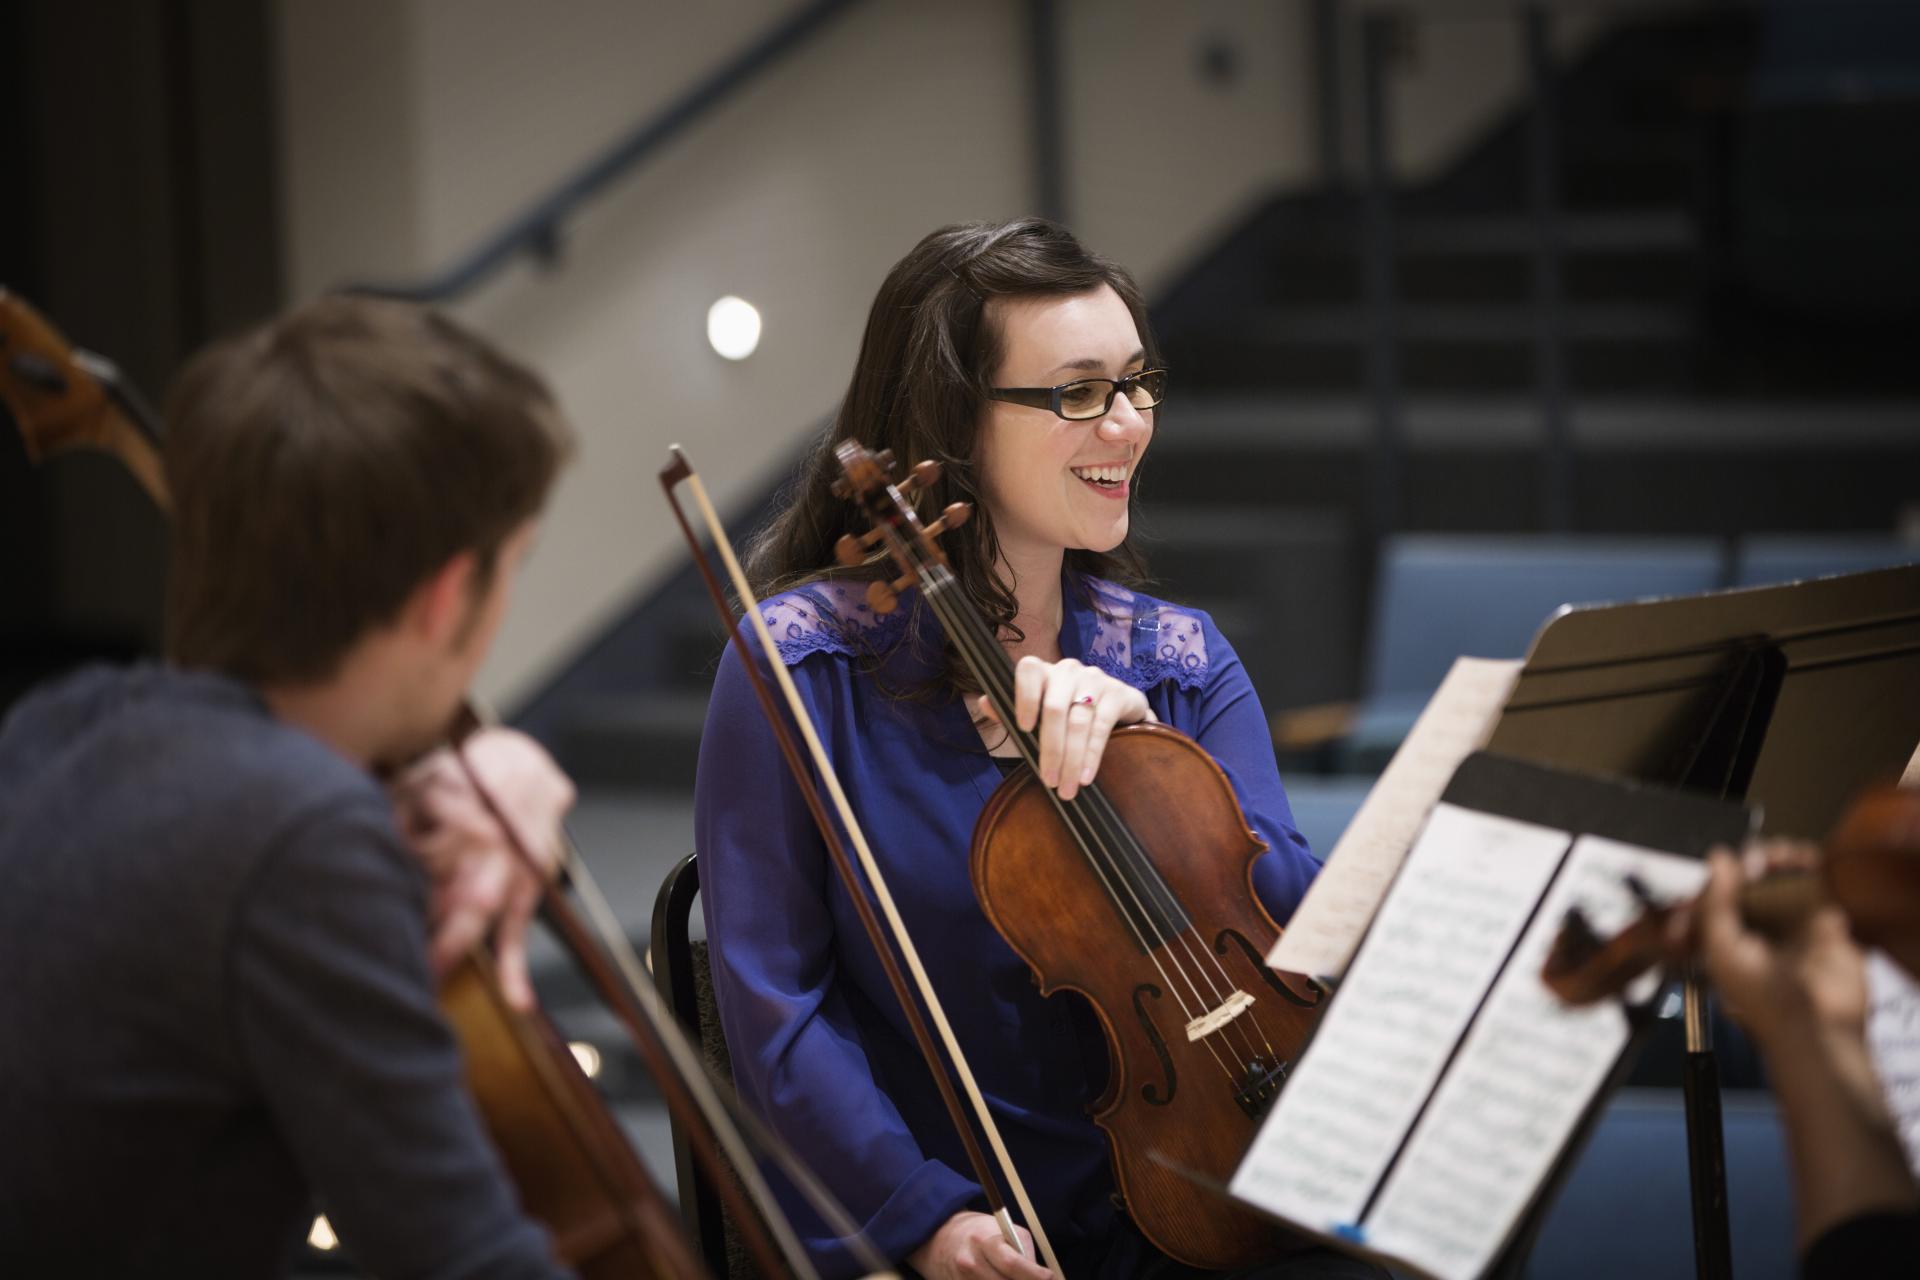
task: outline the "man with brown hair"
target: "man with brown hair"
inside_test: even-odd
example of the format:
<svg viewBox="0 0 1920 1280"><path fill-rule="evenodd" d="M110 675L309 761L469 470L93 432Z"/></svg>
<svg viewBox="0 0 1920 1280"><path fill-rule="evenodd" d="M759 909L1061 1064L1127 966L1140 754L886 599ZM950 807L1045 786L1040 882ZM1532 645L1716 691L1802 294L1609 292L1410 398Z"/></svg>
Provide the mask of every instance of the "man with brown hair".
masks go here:
<svg viewBox="0 0 1920 1280"><path fill-rule="evenodd" d="M331 297L205 352L186 370L170 404L167 473L175 504L167 665L87 670L28 697L0 729L0 1274L260 1276L285 1271L317 1198L360 1263L382 1276L545 1276L555 1270L545 1235L522 1215L461 1082L458 1050L435 1004L429 901L448 903L400 835L375 771L411 760L441 739L489 645L569 437L540 380L443 317L399 304ZM433 925L469 938L504 908L498 894ZM517 892L505 928L517 937L529 895Z"/></svg>

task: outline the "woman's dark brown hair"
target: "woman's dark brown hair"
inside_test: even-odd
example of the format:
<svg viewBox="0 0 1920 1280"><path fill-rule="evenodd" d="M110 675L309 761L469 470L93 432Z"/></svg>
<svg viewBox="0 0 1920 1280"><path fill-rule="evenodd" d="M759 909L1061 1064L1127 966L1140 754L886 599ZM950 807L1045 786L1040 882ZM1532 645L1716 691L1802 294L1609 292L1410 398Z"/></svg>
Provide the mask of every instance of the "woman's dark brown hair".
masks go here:
<svg viewBox="0 0 1920 1280"><path fill-rule="evenodd" d="M957 500L974 504L973 519L941 538L959 584L990 625L1012 633L1016 607L1013 591L994 572L999 550L991 514L980 501L978 446L992 380L1003 354L990 300L1077 295L1108 285L1124 301L1137 325L1149 367L1160 362L1139 289L1124 269L1086 250L1067 230L1042 218L948 226L928 235L890 271L873 303L849 390L833 422L821 436L785 496L784 508L751 541L746 558L749 577L761 598L805 582L834 577L874 577L891 568L839 569L832 550L842 534L865 532L855 507L829 492L839 472L833 446L848 437L875 451L890 449L903 467L931 458L943 464L941 481L915 497L924 515ZM1145 570L1131 537L1109 553L1068 549L1066 568L1124 583L1139 582ZM969 684L949 662L947 679L964 688Z"/></svg>
<svg viewBox="0 0 1920 1280"><path fill-rule="evenodd" d="M455 556L472 551L478 559L477 589L485 589L503 541L540 510L571 438L542 380L441 314L401 303L338 295L322 299L199 354L178 380L169 401L166 469L174 515L167 608L169 657L182 665L216 669L256 683L305 683L326 679L362 634L393 620L412 591Z"/></svg>

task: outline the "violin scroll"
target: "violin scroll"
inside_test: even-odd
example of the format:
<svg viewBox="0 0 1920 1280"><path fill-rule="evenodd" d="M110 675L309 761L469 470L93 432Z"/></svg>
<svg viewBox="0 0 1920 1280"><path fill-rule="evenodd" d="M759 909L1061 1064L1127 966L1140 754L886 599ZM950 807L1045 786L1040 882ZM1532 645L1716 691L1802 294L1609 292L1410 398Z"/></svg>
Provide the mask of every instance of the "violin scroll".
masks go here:
<svg viewBox="0 0 1920 1280"><path fill-rule="evenodd" d="M75 449L95 449L117 456L163 510L169 503L160 454L162 434L159 421L125 382L112 362L74 347L55 327L20 296L0 287L0 401L15 419L29 460L37 463L50 456Z"/></svg>

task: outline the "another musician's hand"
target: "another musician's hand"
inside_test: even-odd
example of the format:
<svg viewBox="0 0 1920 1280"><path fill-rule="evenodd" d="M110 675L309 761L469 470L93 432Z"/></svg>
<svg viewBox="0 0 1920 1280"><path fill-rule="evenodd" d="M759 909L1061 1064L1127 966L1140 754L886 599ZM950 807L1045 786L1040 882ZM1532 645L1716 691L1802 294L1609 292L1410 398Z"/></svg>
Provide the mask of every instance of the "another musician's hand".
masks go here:
<svg viewBox="0 0 1920 1280"><path fill-rule="evenodd" d="M1826 1033L1854 1039L1864 1034L1867 993L1863 953L1850 936L1845 915L1831 903L1818 907L1788 937L1773 939L1749 927L1741 917L1737 896L1746 880L1771 872L1804 868L1814 851L1804 846L1776 841L1749 848L1741 860L1723 848L1710 855L1710 880L1697 905L1694 922L1707 972L1730 1013L1753 1033L1764 1049L1813 1034Z"/></svg>
<svg viewBox="0 0 1920 1280"><path fill-rule="evenodd" d="M397 824L412 851L422 860L432 884L430 957L436 973L444 973L490 934L503 991L510 1003L523 1010L533 1007L534 997L526 961L526 934L543 886L516 854L450 750L442 749L421 760L392 786ZM518 731L490 727L471 736L462 747L465 759L549 879L563 860L562 821L575 800L574 787L537 743Z"/></svg>
<svg viewBox="0 0 1920 1280"><path fill-rule="evenodd" d="M1094 780L1110 734L1116 726L1155 719L1143 692L1071 657L1051 664L1030 656L1021 659L1015 669L1015 713L1018 726L1027 732L1038 726L1039 747L1038 772L1043 784L1056 790L1062 799L1072 799L1079 789ZM998 719L984 695L977 705L988 720Z"/></svg>
<svg viewBox="0 0 1920 1280"><path fill-rule="evenodd" d="M1015 1251L1006 1241L994 1216L972 1211L962 1211L953 1215L907 1259L912 1268L928 1280L976 1280L1000 1276L1012 1280L1048 1280L1054 1273L1034 1260L1033 1240L1025 1228L1014 1226L1024 1254Z"/></svg>

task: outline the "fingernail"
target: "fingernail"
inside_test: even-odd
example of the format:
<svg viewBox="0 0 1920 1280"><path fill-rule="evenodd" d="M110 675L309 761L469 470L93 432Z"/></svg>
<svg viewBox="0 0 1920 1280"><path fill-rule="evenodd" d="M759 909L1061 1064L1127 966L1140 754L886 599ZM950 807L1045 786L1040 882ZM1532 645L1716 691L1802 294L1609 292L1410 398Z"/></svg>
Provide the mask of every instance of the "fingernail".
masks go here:
<svg viewBox="0 0 1920 1280"><path fill-rule="evenodd" d="M1090 764L1083 769L1080 778L1080 785L1084 786L1090 784L1094 778L1097 771L1097 766Z"/></svg>

